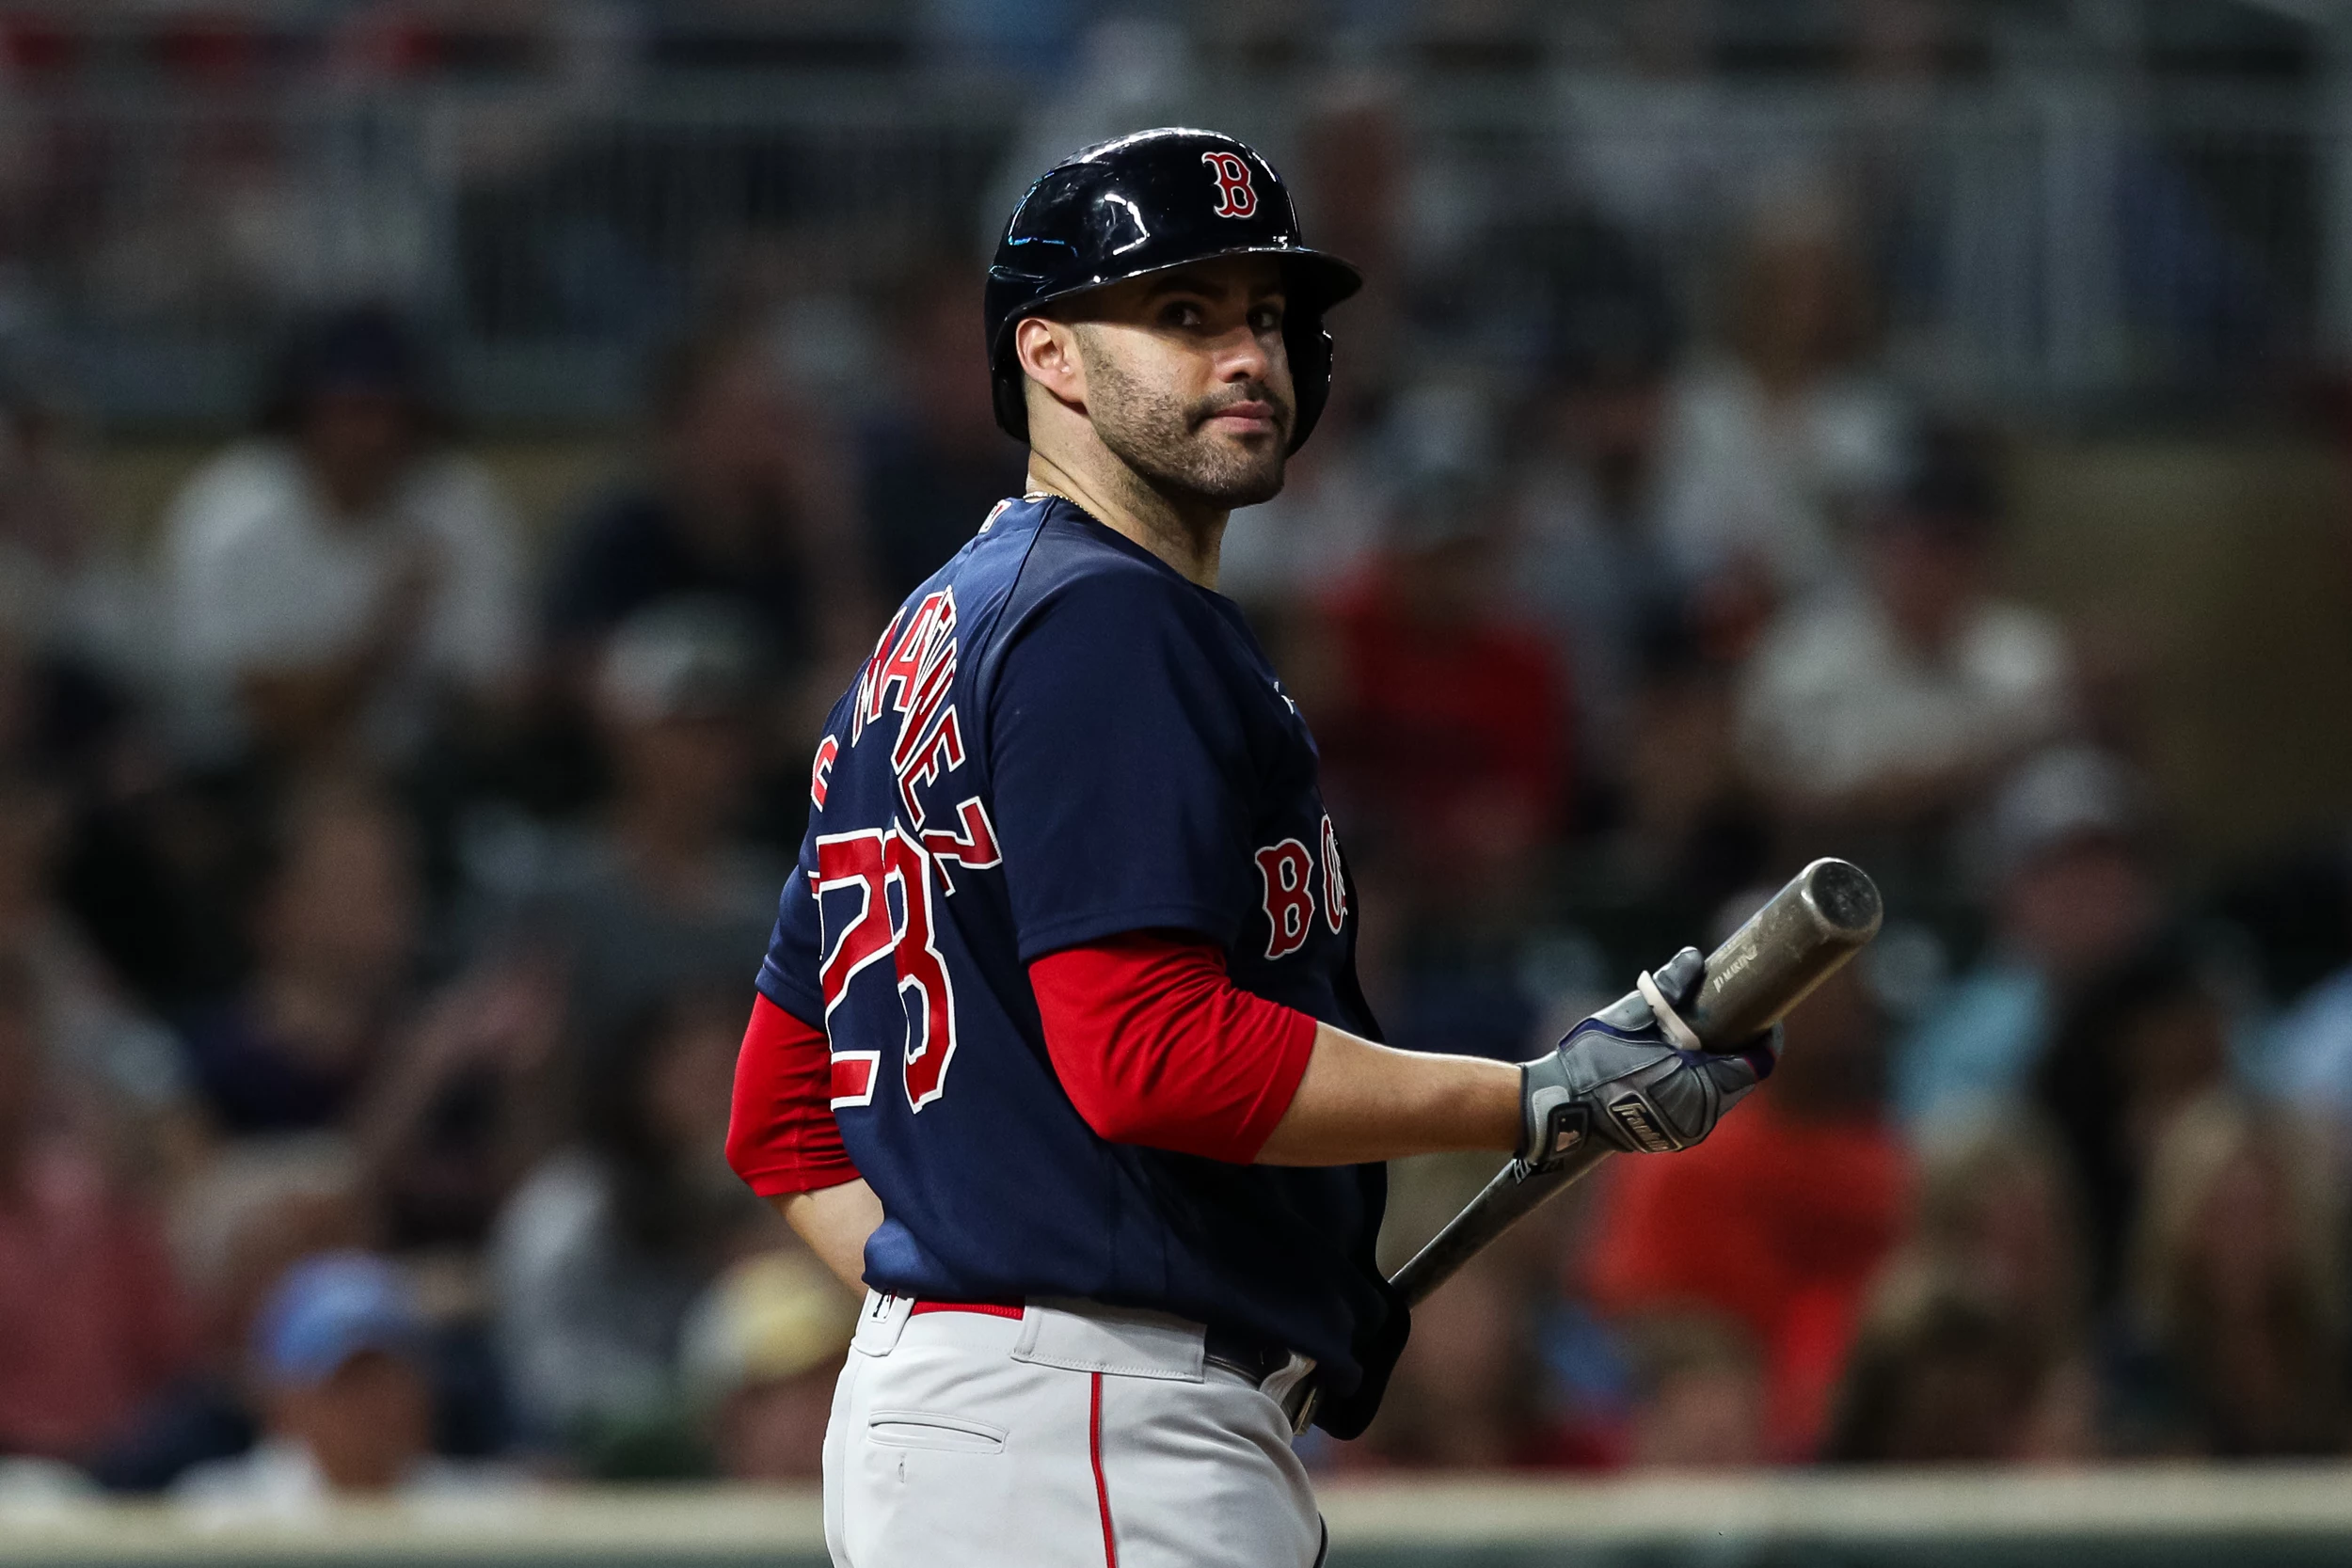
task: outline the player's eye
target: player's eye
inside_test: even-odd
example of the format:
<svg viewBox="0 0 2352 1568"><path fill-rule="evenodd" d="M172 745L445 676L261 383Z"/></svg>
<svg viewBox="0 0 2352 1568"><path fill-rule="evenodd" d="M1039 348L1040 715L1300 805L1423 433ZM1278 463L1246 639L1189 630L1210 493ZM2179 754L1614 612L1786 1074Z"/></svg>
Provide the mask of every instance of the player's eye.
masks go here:
<svg viewBox="0 0 2352 1568"><path fill-rule="evenodd" d="M1283 307L1278 303L1267 303L1253 308L1249 314L1249 324L1253 331L1261 334L1278 332L1281 327L1284 315Z"/></svg>
<svg viewBox="0 0 2352 1568"><path fill-rule="evenodd" d="M1185 329L1196 329L1206 324L1206 312L1197 301L1182 299L1172 299L1163 306L1159 316L1164 325Z"/></svg>

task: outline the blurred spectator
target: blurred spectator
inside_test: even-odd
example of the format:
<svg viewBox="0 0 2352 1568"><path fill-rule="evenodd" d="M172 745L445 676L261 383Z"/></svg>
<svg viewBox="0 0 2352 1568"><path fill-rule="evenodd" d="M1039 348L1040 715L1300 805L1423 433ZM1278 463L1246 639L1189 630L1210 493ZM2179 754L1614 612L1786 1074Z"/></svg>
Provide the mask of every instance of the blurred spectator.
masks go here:
<svg viewBox="0 0 2352 1568"><path fill-rule="evenodd" d="M39 977L24 959L0 957L0 1451L86 1462L126 1428L139 1405L182 1369L191 1353L190 1334L156 1214L120 1187L97 1151L72 1135L59 1101L59 1084L46 1058Z"/></svg>
<svg viewBox="0 0 2352 1568"><path fill-rule="evenodd" d="M1770 1451L1780 1458L1811 1453L1869 1280L1900 1235L1909 1180L1907 1156L1880 1118L1883 1022L1860 976L1851 965L1819 988L1788 1022L1788 1051L1769 1085L1701 1147L1670 1158L1624 1159L1609 1170L1584 1269L1596 1305L1629 1323L1655 1312L1700 1307L1743 1323L1762 1351L1771 1398Z"/></svg>
<svg viewBox="0 0 2352 1568"><path fill-rule="evenodd" d="M1623 740L1610 760L1615 773L1608 795L1595 804L1602 816L1592 870L1612 896L1637 898L1660 913L1669 930L1688 930L1766 872L1774 828L1764 800L1740 766L1737 752L1734 672L1685 626L1656 626L1641 649L1635 684L1629 694Z"/></svg>
<svg viewBox="0 0 2352 1568"><path fill-rule="evenodd" d="M54 871L67 804L58 789L0 761L0 948L30 974L46 1056L80 1109L99 1117L111 1132L129 1140L120 1153L162 1154L176 1161L187 1155L188 1077L177 1039L132 1005L56 896Z"/></svg>
<svg viewBox="0 0 2352 1568"><path fill-rule="evenodd" d="M1345 372L1370 386L1394 383L1401 367L1400 342L1418 276L1436 252L1466 242L1462 215L1418 197L1425 186L1444 183L1438 142L1417 134L1411 84L1397 73L1360 69L1333 71L1301 108L1295 156L1278 150L1280 166L1294 170L1304 227L1319 245L1354 262L1363 276L1363 289L1350 300L1345 319ZM1225 8L1232 18L1249 14L1267 32L1278 32L1279 6ZM1295 16L1311 29L1303 7Z"/></svg>
<svg viewBox="0 0 2352 1568"><path fill-rule="evenodd" d="M1518 1467L1597 1464L1604 1457L1565 1441L1546 1417L1540 1380L1529 1375L1533 1358L1531 1286L1514 1250L1496 1248L1474 1259L1414 1312L1414 1335L1391 1379L1378 1418L1362 1441L1344 1455L1349 1464L1438 1468Z"/></svg>
<svg viewBox="0 0 2352 1568"><path fill-rule="evenodd" d="M387 1243L402 1248L438 1245L476 1248L531 1163L560 1132L564 1121L548 1105L566 1011L562 973L543 955L532 954L483 965L447 986L421 1007L413 1024L397 1037L350 1123L373 1186Z"/></svg>
<svg viewBox="0 0 2352 1568"><path fill-rule="evenodd" d="M1859 1331L1821 1456L1829 1460L1908 1465L2014 1462L2027 1457L2047 1368L2042 1344L2018 1312L1990 1298L1971 1280L1930 1268L1896 1270L1878 1287Z"/></svg>
<svg viewBox="0 0 2352 1568"><path fill-rule="evenodd" d="M291 1269L263 1308L254 1330L251 1357L264 1412L264 1437L249 1453L192 1467L170 1487L173 1499L200 1519L225 1524L243 1518L302 1518L316 1514L337 1496L420 1496L478 1492L495 1482L492 1475L438 1459L431 1452L433 1401L428 1373L427 1325L408 1283L390 1264L366 1253L343 1252L312 1257Z"/></svg>
<svg viewBox="0 0 2352 1568"><path fill-rule="evenodd" d="M1359 582L1337 596L1329 610L1340 670L1331 711L1315 716L1330 788L1352 806L1368 851L1402 863L1415 892L1440 907L1508 905L1531 869L1530 855L1565 827L1570 795L1572 700L1556 654L1547 638L1512 615L1501 577L1505 496L1464 462L1475 452L1475 444L1435 454L1408 479L1390 516L1384 546Z"/></svg>
<svg viewBox="0 0 2352 1568"><path fill-rule="evenodd" d="M2091 976L2068 999L2031 1084L2037 1104L2058 1132L2087 1222L2093 1300L2106 1304L2119 1286L2122 1257L2152 1155L2176 1114L2230 1080L2230 1022L2206 955L2182 931L2161 931Z"/></svg>
<svg viewBox="0 0 2352 1568"><path fill-rule="evenodd" d="M1627 1325L1634 1400L1628 1430L1627 1462L1635 1468L1688 1471L1754 1466L1767 1460L1767 1391L1760 1358L1743 1324L1723 1315L1699 1312L1666 1312Z"/></svg>
<svg viewBox="0 0 2352 1568"><path fill-rule="evenodd" d="M2084 1199L2094 1300L2106 1302L2119 1284L2119 1265L2132 1217L2139 1210L2150 1159L2179 1112L2226 1083L2231 1069L2231 1038L2218 986L2205 955L2185 934L2169 930L2149 940L2088 980L2066 1006L2033 1081L2035 1098L2063 1143L2073 1181Z"/></svg>
<svg viewBox="0 0 2352 1568"><path fill-rule="evenodd" d="M135 1422L90 1468L108 1488L137 1492L158 1491L195 1465L245 1453L261 1434L249 1392L246 1356L262 1307L289 1267L307 1256L366 1246L373 1239L359 1164L347 1142L332 1134L308 1134L232 1144L182 1187L172 1199L171 1246L197 1321L197 1356L185 1372L142 1409Z"/></svg>
<svg viewBox="0 0 2352 1568"><path fill-rule="evenodd" d="M712 1285L691 1310L684 1325L680 1369L690 1399L700 1413L721 1476L740 1481L813 1481L820 1475L823 1440L834 1388L856 1323L859 1305L829 1272L804 1252L763 1252L735 1264Z"/></svg>
<svg viewBox="0 0 2352 1568"><path fill-rule="evenodd" d="M1863 364L1873 328L1869 287L1848 245L1833 203L1817 188L1766 205L1735 267L1724 328L1729 356L1695 366L1676 389L1664 470L1666 528L1689 567L1704 576L1735 582L1763 602L1820 587L1833 577L1839 555L1838 528L1851 503L1893 482L1899 465L1901 411L1896 396Z"/></svg>
<svg viewBox="0 0 2352 1568"><path fill-rule="evenodd" d="M1518 527L1507 587L1546 618L1565 645L1575 683L1581 759L1587 768L1607 767L1622 743L1631 694L1647 644L1681 620L1683 578L1659 524L1659 458L1674 328L1659 292L1629 283L1576 295L1564 303L1554 360L1536 404L1535 460L1515 514Z"/></svg>
<svg viewBox="0 0 2352 1568"><path fill-rule="evenodd" d="M533 1171L496 1226L489 1260L497 1299L497 1333L518 1413L530 1433L564 1443L593 1473L660 1473L673 1467L684 1398L679 1357L687 1313L741 1241L765 1229L768 1212L734 1178L723 1160L735 1060L747 1010L748 981L736 989L684 992L638 1019L582 1065L580 1142Z"/></svg>
<svg viewBox="0 0 2352 1568"><path fill-rule="evenodd" d="M564 1037L568 1065L621 1022L691 984L736 985L746 998L769 935L787 865L745 846L739 830L752 796L757 743L753 720L762 672L755 637L736 605L712 599L677 599L641 610L613 633L597 662L593 698L616 776L614 793L596 820L547 832L518 821L477 847L470 864L482 906L475 919L497 961L509 961L502 948L544 952L564 966L568 999Z"/></svg>
<svg viewBox="0 0 2352 1568"><path fill-rule="evenodd" d="M2345 1450L2348 1428L2344 1379L2346 1262L2340 1195L2329 1187L2324 1167L2285 1110L2216 1096L2181 1112L2168 1123L2150 1158L2129 1256L2129 1328L2142 1338L2140 1354L2122 1358L2116 1388L2119 1448L2238 1457L2340 1454Z"/></svg>
<svg viewBox="0 0 2352 1568"><path fill-rule="evenodd" d="M2035 756L2010 776L1993 803L1983 854L1994 886L1994 929L1987 953L1931 1003L1896 1053L1893 1071L1896 1109L1909 1124L1957 1116L2019 1096L2046 1046L2064 1000L2089 977L2127 953L2145 936L2159 914L2159 892L2146 855L2148 815L2145 784L2122 761L2088 748L2068 745Z"/></svg>
<svg viewBox="0 0 2352 1568"><path fill-rule="evenodd" d="M2344 1156L2352 1155L2352 966L2338 970L2308 990L2276 1023L2265 1055L2270 1084L2282 1100L2326 1120L2339 1165L2352 1174Z"/></svg>
<svg viewBox="0 0 2352 1568"><path fill-rule="evenodd" d="M521 640L514 522L484 469L448 449L446 422L421 344L392 313L372 307L328 316L294 339L278 366L257 437L229 449L188 482L167 517L165 549L177 653L195 709L192 741L218 754L247 739L294 754L333 752L354 741L378 761L405 759L432 734L446 699L481 703L504 694Z"/></svg>
<svg viewBox="0 0 2352 1568"><path fill-rule="evenodd" d="M15 552L0 539L0 755L95 790L105 786L132 706L122 688L89 655L99 632L72 626L74 592L40 562Z"/></svg>
<svg viewBox="0 0 2352 1568"><path fill-rule="evenodd" d="M1566 173L1576 195L1619 227L1679 259L1705 253L1727 222L1736 222L1743 191L1756 178L1758 150L1731 105L1730 83L1711 70L1718 13L1703 0L1651 0L1619 13L1609 40L1615 69L1565 72L1560 87Z"/></svg>
<svg viewBox="0 0 2352 1568"><path fill-rule="evenodd" d="M10 606L8 631L36 643L37 676L52 689L62 680L89 681L94 672L117 678L151 675L160 656L145 576L110 531L101 511L86 430L54 365L30 343L0 337L0 577L11 579L6 594L29 598L31 617Z"/></svg>
<svg viewBox="0 0 2352 1568"><path fill-rule="evenodd" d="M2032 1426L2015 1458L2085 1459L2095 1452L2095 1386L2090 1354L2087 1269L2080 1224L2062 1152L2031 1113L2014 1107L1975 1120L1947 1125L1920 1149L1915 1227L1904 1258L1889 1267L1890 1275L1913 1267L1963 1281L2035 1343L2042 1378Z"/></svg>
<svg viewBox="0 0 2352 1568"><path fill-rule="evenodd" d="M594 668L604 640L629 618L660 602L688 595L736 606L761 642L760 657L810 687L797 698L792 748L796 757L835 695L828 656L870 640L846 491L850 475L831 464L834 437L818 413L786 382L769 335L747 324L724 321L670 349L655 371L651 390L652 436L648 472L591 503L554 544L546 587L546 630L558 680L574 681Z"/></svg>
<svg viewBox="0 0 2352 1568"><path fill-rule="evenodd" d="M997 499L1021 494L1025 484L1023 450L994 424L989 371L973 325L982 279L969 268L942 266L926 277L902 309L900 340L894 360L902 370L900 395L890 414L865 432L860 446L860 491L875 560L876 588L894 604L947 561L976 531Z"/></svg>
<svg viewBox="0 0 2352 1568"><path fill-rule="evenodd" d="M1860 589L1831 593L1792 609L1772 626L1750 669L1740 712L1743 751L1758 776L1804 817L1902 829L1933 822L2029 747L2050 737L2070 717L2070 664L2060 630L2041 613L1993 595L1990 578L2003 507L1990 456L1972 437L1946 431L1926 433L1901 483L1874 505L1865 533Z"/></svg>
<svg viewBox="0 0 2352 1568"><path fill-rule="evenodd" d="M370 784L351 775L315 778L298 788L284 810L273 865L262 882L252 918L253 971L233 994L192 1010L183 1026L188 1053L201 1094L220 1128L233 1134L332 1127L350 1112L412 1005L422 915L413 831L393 803Z"/></svg>

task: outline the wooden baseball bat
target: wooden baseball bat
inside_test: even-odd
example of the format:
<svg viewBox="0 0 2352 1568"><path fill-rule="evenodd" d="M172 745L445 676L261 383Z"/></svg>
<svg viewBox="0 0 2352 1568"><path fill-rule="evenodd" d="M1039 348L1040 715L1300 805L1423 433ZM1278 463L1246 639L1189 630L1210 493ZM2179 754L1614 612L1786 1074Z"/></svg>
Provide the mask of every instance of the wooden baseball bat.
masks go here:
<svg viewBox="0 0 2352 1568"><path fill-rule="evenodd" d="M1825 858L1810 863L1708 958L1698 997L1683 1017L1709 1050L1736 1048L1777 1022L1877 934L1883 915L1882 898L1870 878L1850 862ZM1392 1283L1416 1305L1540 1203L1590 1172L1612 1149L1593 1138L1558 1166L1531 1175L1515 1160L1392 1276Z"/></svg>

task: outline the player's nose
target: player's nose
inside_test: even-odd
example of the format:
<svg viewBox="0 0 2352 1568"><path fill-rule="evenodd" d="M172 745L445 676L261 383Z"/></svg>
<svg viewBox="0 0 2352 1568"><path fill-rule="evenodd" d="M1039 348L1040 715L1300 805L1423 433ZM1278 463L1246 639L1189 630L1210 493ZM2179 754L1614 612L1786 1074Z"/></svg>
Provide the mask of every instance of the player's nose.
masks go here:
<svg viewBox="0 0 2352 1568"><path fill-rule="evenodd" d="M1219 335L1212 345L1212 356L1216 376L1221 383L1266 379L1271 366L1271 357L1263 338L1246 324Z"/></svg>

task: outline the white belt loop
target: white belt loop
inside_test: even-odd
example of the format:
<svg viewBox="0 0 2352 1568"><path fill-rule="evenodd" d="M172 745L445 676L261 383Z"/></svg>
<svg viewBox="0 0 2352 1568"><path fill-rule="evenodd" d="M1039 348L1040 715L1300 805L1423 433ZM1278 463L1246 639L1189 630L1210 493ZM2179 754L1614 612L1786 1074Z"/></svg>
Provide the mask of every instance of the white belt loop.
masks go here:
<svg viewBox="0 0 2352 1568"><path fill-rule="evenodd" d="M906 1326L915 1303L914 1297L886 1294L869 1289L859 1316L852 1341L854 1351L871 1356L886 1356L894 1350Z"/></svg>

